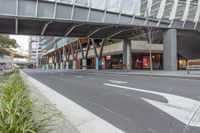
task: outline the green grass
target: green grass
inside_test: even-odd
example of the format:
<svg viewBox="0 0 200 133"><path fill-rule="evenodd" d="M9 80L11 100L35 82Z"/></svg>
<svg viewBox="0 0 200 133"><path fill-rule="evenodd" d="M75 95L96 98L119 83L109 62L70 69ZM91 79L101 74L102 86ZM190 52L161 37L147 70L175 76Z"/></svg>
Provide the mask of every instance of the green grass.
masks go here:
<svg viewBox="0 0 200 133"><path fill-rule="evenodd" d="M31 100L30 96L30 92L26 87L23 80L20 76L19 72L15 72L11 73L8 73L2 76L4 78L0 77L0 82L4 82L6 84L0 90L0 133L30 133L45 132L49 132L53 129L50 128L49 122L58 114L54 112L55 113L49 113L48 109L35 107L33 100Z"/></svg>

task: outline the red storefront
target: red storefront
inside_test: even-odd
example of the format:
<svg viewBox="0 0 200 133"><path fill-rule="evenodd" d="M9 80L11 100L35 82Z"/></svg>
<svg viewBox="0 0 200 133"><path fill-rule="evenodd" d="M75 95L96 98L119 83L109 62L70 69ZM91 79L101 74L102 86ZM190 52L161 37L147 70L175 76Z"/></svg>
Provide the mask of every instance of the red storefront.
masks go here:
<svg viewBox="0 0 200 133"><path fill-rule="evenodd" d="M133 69L150 69L150 61L149 54L147 53L133 53L132 56L132 61ZM163 69L163 55L159 53L153 53L152 56L152 61L153 69Z"/></svg>

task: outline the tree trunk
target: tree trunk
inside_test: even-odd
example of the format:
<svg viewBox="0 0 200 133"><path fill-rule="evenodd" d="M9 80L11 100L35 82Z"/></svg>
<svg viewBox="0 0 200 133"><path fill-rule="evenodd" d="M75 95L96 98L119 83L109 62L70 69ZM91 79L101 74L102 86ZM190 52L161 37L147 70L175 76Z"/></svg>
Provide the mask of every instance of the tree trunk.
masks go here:
<svg viewBox="0 0 200 133"><path fill-rule="evenodd" d="M150 72L152 73L153 72L153 68L152 57L152 44L151 31L149 31L149 53L150 67Z"/></svg>

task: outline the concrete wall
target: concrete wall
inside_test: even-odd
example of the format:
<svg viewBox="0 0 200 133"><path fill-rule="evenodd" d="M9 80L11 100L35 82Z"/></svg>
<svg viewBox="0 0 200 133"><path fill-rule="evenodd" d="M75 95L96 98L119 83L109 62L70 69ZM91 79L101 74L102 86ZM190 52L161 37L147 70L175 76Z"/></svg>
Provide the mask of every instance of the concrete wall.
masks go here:
<svg viewBox="0 0 200 133"><path fill-rule="evenodd" d="M148 52L149 50L150 45L146 42L144 41L132 41L132 52ZM162 53L163 51L163 44L152 44L151 48L153 52L155 52Z"/></svg>

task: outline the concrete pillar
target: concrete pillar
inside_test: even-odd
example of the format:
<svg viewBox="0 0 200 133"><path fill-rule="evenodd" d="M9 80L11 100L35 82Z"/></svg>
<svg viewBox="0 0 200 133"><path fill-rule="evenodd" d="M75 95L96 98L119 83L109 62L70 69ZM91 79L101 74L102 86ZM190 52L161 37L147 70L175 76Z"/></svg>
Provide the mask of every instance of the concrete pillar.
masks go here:
<svg viewBox="0 0 200 133"><path fill-rule="evenodd" d="M60 68L62 71L63 67L63 62L61 62L60 64Z"/></svg>
<svg viewBox="0 0 200 133"><path fill-rule="evenodd" d="M131 45L131 40L124 40L123 49L123 64L126 64L127 65L127 69L130 70L132 70L132 60Z"/></svg>
<svg viewBox="0 0 200 133"><path fill-rule="evenodd" d="M47 63L46 65L46 69L49 69L49 65Z"/></svg>
<svg viewBox="0 0 200 133"><path fill-rule="evenodd" d="M73 60L73 70L76 70L76 60Z"/></svg>
<svg viewBox="0 0 200 133"><path fill-rule="evenodd" d="M59 65L60 64L56 63L56 69L59 69Z"/></svg>
<svg viewBox="0 0 200 133"><path fill-rule="evenodd" d="M56 64L52 63L52 69L55 69L55 65Z"/></svg>
<svg viewBox="0 0 200 133"><path fill-rule="evenodd" d="M177 33L176 29L171 29L167 30L164 34L164 40L163 38L164 44L164 54L163 58L164 62L164 70L171 71L176 71L177 69Z"/></svg>
<svg viewBox="0 0 200 133"><path fill-rule="evenodd" d="M95 61L96 59L96 70L99 70L99 66L98 65L99 59L96 57Z"/></svg>
<svg viewBox="0 0 200 133"><path fill-rule="evenodd" d="M87 70L87 59L82 59L82 70Z"/></svg>
<svg viewBox="0 0 200 133"><path fill-rule="evenodd" d="M70 62L66 61L66 70L69 70L69 63Z"/></svg>

